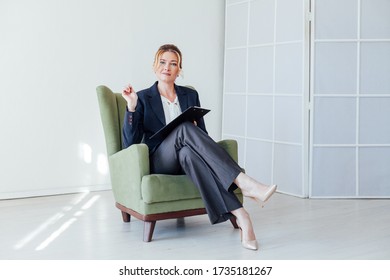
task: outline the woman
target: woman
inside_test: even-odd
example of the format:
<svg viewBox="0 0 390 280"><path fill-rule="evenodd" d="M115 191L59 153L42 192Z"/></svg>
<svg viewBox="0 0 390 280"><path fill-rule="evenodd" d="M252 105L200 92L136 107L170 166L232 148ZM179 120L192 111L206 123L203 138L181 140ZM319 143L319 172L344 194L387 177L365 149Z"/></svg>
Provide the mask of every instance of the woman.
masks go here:
<svg viewBox="0 0 390 280"><path fill-rule="evenodd" d="M127 102L127 109L123 126L124 146L127 147L133 144L143 142L149 147L150 155L150 168L152 173L167 174L184 174L188 175L200 191L203 200L211 223L213 224L225 221L234 215L241 230L241 240L243 247L253 250L257 250L258 246L250 217L233 192L238 186L241 190L244 196L250 197L260 202L266 202L276 190L276 185L267 186L256 181L242 172L237 164L212 138L208 136L203 118L193 123L188 122L178 126L164 139L149 139L152 135L190 106L200 106L198 94L195 90L176 85L175 81L182 69L182 55L180 51L175 45L168 44L160 47L155 55L153 67L157 78L155 85L136 93L131 84L123 90L122 96Z"/></svg>

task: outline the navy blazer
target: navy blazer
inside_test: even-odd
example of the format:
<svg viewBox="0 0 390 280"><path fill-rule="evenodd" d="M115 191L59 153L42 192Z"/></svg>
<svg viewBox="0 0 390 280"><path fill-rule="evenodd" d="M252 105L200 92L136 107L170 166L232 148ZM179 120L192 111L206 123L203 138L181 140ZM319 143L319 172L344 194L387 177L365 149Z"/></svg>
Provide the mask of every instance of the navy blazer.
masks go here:
<svg viewBox="0 0 390 280"><path fill-rule="evenodd" d="M150 154L154 151L162 141L161 139L148 139L166 124L166 122L161 97L157 86L158 82L155 82L151 87L137 92L138 100L135 112L130 112L126 109L122 131L123 135L123 146L126 148L133 144L137 144L143 142L149 147ZM179 86L175 85L175 89L182 112L189 107L194 106L200 106L198 92L187 87ZM205 126L204 119L202 118L197 121L197 126L207 133Z"/></svg>

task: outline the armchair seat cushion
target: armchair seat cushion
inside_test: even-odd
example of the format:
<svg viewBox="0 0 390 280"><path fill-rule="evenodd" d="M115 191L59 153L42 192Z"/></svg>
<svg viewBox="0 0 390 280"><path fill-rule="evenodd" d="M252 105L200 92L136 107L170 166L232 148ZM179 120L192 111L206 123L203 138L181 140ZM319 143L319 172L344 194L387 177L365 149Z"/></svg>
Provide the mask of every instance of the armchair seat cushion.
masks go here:
<svg viewBox="0 0 390 280"><path fill-rule="evenodd" d="M141 193L143 201L148 204L156 203L161 202L176 201L189 199L200 198L200 194L196 187L190 180L188 176L184 175L151 174L143 176L141 186Z"/></svg>

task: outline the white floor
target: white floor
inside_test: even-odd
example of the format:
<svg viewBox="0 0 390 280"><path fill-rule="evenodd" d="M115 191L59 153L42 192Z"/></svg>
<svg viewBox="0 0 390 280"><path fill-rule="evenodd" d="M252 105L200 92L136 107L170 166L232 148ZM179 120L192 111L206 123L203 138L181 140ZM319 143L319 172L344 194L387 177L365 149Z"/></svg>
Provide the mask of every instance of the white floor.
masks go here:
<svg viewBox="0 0 390 280"><path fill-rule="evenodd" d="M239 231L234 229L229 222L211 226L206 215L187 218L183 220L170 220L157 222L152 243L142 242L143 223L135 219L127 224L122 222L120 211L115 208L112 193L108 191L45 197L0 201L0 222L1 226L0 247L0 259L5 260L57 259L61 260L100 259L159 259L176 260L226 259L313 260L369 260L390 259L390 200L325 200L303 199L276 193L263 209L251 201L245 201L245 206L251 215L261 247L259 251L250 251L241 247Z"/></svg>

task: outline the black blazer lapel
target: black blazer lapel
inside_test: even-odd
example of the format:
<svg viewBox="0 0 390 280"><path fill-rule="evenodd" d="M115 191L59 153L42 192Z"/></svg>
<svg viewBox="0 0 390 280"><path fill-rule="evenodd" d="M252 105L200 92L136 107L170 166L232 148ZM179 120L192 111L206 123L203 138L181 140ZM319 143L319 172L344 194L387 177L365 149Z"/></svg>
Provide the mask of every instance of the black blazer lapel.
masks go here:
<svg viewBox="0 0 390 280"><path fill-rule="evenodd" d="M158 120L164 125L166 125L165 117L163 108L160 94L159 94L157 86L157 81L150 89L150 91L147 96L148 96L148 100L150 107L150 108L155 114Z"/></svg>
<svg viewBox="0 0 390 280"><path fill-rule="evenodd" d="M188 97L186 92L182 91L179 87L175 85L175 89L178 99L180 106L182 112L186 110L189 107L188 102Z"/></svg>

